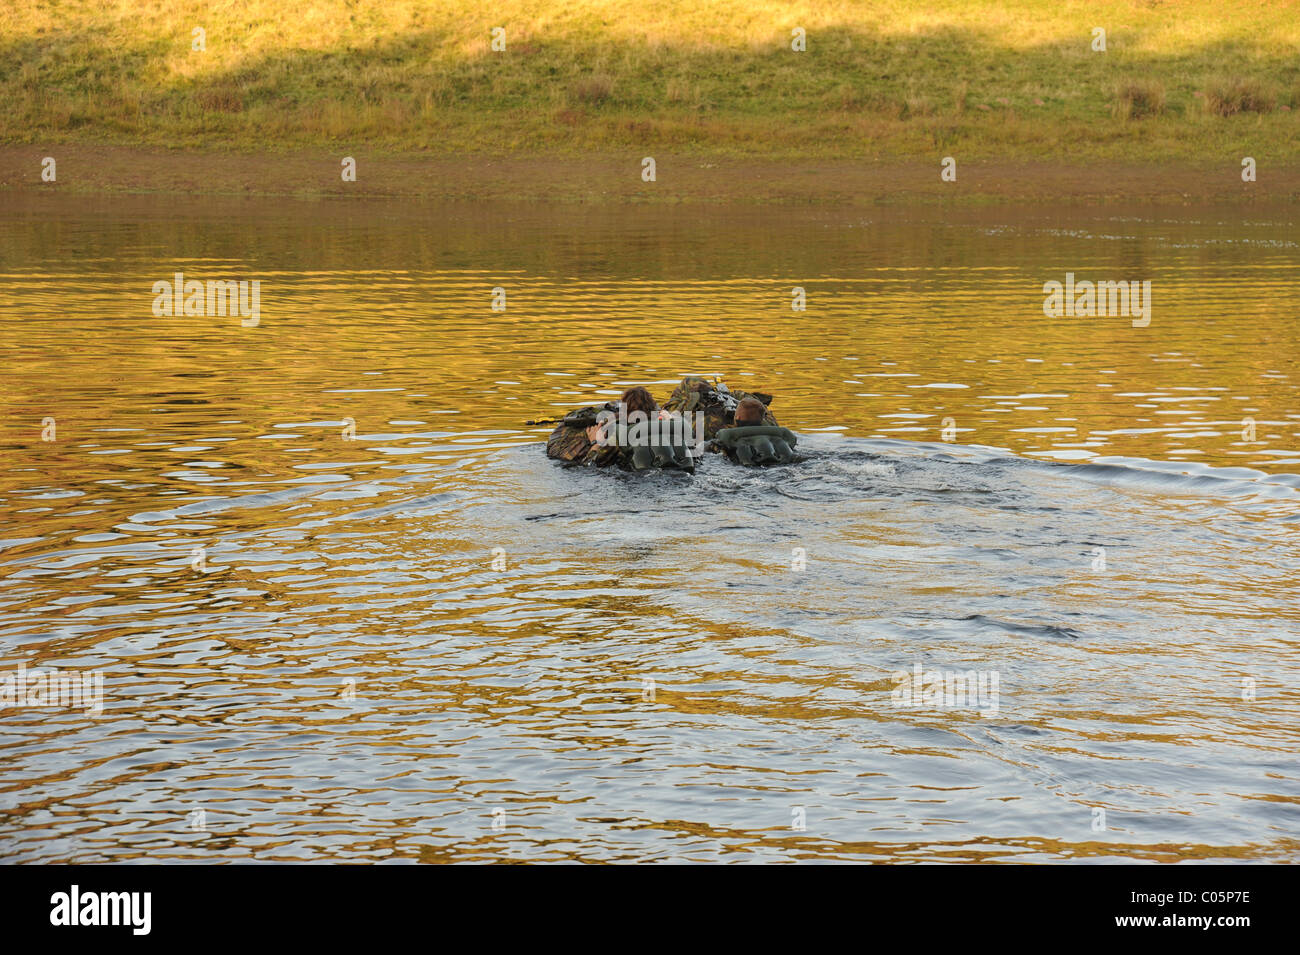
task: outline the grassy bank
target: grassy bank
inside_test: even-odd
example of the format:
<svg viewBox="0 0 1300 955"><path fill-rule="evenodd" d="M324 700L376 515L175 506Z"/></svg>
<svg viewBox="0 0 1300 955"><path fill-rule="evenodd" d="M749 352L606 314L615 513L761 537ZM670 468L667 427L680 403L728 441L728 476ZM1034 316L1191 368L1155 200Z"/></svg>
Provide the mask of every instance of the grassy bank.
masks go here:
<svg viewBox="0 0 1300 955"><path fill-rule="evenodd" d="M575 156L661 150L682 155L931 161L940 155L1001 160L1212 161L1252 154L1263 161L1293 161L1300 151L1300 5L1295 2L1012 2L973 0L954 2L774 3L764 0L638 3L589 0L555 3L500 0L486 9L467 0L393 0L372 6L344 0L108 3L66 0L42 5L10 4L0 14L0 142L11 144L96 143L194 149L364 149L405 153ZM505 28L505 51L492 51L490 30ZM806 52L791 50L794 27L806 30ZM1106 53L1092 50L1096 27L1106 29ZM205 50L193 50L195 28L203 29Z"/></svg>

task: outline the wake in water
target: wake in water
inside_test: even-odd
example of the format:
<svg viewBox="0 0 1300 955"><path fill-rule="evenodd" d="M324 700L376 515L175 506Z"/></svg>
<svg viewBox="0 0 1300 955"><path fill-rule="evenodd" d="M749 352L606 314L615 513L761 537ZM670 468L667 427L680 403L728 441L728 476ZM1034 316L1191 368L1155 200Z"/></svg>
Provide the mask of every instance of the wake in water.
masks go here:
<svg viewBox="0 0 1300 955"><path fill-rule="evenodd" d="M807 815L809 836L782 837L779 848L821 858L1166 858L1173 844L1182 858L1296 858L1286 810L1300 795L1293 760L1299 674L1285 633L1295 631L1296 476L1130 460L1056 465L981 447L809 435L801 441L802 464L748 469L713 456L694 474L561 468L531 444L502 449L424 457L362 479L221 496L133 514L110 535L6 552L4 628L31 653L104 673L104 711L90 729L64 717L10 716L27 754L4 798L12 819L29 810L27 791L52 804L83 798L101 764L167 765L118 785L114 802L96 808L116 837L79 846L79 859L128 859L147 843L150 858L244 857L248 837L198 848L150 822L195 802L266 842L259 859L295 858L290 846L316 845L318 855L381 859L394 842L416 857L559 859L576 844L589 859L764 857L795 806ZM65 859L70 850L40 827L10 826L11 859ZM526 821L505 844L482 834L485 805ZM204 574L188 569L192 539L214 540ZM84 601L98 579L113 583L113 601Z"/></svg>

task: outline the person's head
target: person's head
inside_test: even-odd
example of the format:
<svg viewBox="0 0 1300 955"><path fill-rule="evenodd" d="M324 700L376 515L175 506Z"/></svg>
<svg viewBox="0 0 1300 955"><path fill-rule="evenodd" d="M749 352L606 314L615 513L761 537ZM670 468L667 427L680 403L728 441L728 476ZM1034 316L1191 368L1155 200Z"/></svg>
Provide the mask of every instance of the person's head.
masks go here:
<svg viewBox="0 0 1300 955"><path fill-rule="evenodd" d="M758 425L762 423L766 410L765 406L755 398L747 397L739 402L735 411L734 420L736 426L749 426Z"/></svg>
<svg viewBox="0 0 1300 955"><path fill-rule="evenodd" d="M623 395L621 400L628 418L634 413L639 411L645 414L647 418L653 418L657 410L656 402L646 388L637 386L627 390Z"/></svg>

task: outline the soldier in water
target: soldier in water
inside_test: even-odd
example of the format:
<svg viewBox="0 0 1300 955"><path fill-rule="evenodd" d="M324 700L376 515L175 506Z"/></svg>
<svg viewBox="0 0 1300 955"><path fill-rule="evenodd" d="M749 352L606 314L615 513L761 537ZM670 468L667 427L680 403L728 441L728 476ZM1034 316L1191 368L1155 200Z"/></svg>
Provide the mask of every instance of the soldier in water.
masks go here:
<svg viewBox="0 0 1300 955"><path fill-rule="evenodd" d="M570 463L602 467L616 464L621 470L673 469L693 472L695 467L695 450L702 450L703 434L692 442L688 422L681 416L660 410L650 393L643 386L626 390L620 401L581 409L564 416L547 441L547 456Z"/></svg>
<svg viewBox="0 0 1300 955"><path fill-rule="evenodd" d="M793 448L797 445L797 435L785 428L764 422L769 415L765 405L755 397L746 397L738 403L734 416L734 426L717 432L712 445L724 453L733 461L748 466L793 462L797 459Z"/></svg>
<svg viewBox="0 0 1300 955"><path fill-rule="evenodd" d="M628 421L632 421L635 415L640 414L645 416L645 420L650 420L659 416L659 409L650 392L644 387L638 386L626 390L619 402L622 412ZM593 444L602 444L610 439L614 430L613 426L616 422L612 417L586 428L586 435Z"/></svg>

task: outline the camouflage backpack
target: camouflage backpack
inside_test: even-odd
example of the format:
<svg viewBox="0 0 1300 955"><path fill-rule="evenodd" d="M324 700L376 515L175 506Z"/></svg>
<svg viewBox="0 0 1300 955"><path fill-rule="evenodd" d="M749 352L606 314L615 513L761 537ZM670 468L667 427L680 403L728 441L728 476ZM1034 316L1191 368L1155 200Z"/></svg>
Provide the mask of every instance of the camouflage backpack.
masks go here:
<svg viewBox="0 0 1300 955"><path fill-rule="evenodd" d="M617 405L614 401L605 404L585 407L569 412L556 426L547 441L547 457L570 463L603 466L615 463L619 449L612 446L601 446L591 441L587 434L587 429L598 422L598 414L602 411L617 411Z"/></svg>
<svg viewBox="0 0 1300 955"><path fill-rule="evenodd" d="M666 410L680 414L686 418L698 411L704 413L704 431L706 441L713 441L718 432L733 425L736 408L740 401L748 397L754 397L766 407L774 400L771 395L730 389L723 383L714 384L699 376L687 376L674 390L672 394L662 407ZM762 424L776 426L777 422L769 408L765 413Z"/></svg>

